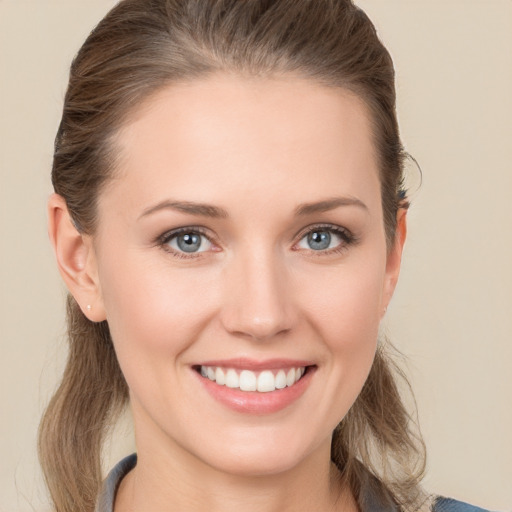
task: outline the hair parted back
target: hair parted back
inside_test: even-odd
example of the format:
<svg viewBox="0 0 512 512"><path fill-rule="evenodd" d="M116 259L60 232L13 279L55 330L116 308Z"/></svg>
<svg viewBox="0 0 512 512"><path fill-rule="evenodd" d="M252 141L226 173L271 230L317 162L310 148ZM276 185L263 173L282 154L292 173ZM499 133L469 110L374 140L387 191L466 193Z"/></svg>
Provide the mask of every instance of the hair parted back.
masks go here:
<svg viewBox="0 0 512 512"><path fill-rule="evenodd" d="M162 87L176 82L194 80L219 71L254 76L296 75L332 87L347 89L361 98L369 109L379 164L385 227L388 243L394 239L397 209L406 206L402 186L404 156L395 110L394 70L392 60L367 16L349 0L121 0L91 33L72 63L61 123L56 137L52 179L55 191L64 197L76 227L84 234L94 234L97 221L96 202L102 188L116 170L115 134L142 102ZM114 352L107 322L95 323L88 320L70 295L67 308L70 350L63 378L44 415L40 426L39 449L41 462L56 512L92 512L101 483L101 448L107 431L128 401L128 390ZM373 485L375 492L398 504L402 510L421 510L422 493L419 484L425 468L424 445L404 406L394 377L402 376L381 345L361 394L333 434L331 456L363 507L361 486Z"/></svg>

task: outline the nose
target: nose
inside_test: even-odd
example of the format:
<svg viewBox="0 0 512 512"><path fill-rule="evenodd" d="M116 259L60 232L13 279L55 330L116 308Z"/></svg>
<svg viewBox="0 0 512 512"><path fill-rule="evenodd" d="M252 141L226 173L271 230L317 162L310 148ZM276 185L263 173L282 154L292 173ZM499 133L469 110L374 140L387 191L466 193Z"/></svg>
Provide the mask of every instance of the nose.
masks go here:
<svg viewBox="0 0 512 512"><path fill-rule="evenodd" d="M226 276L221 320L224 327L230 334L256 340L267 340L286 333L292 329L298 317L291 295L291 283L284 263L278 256L260 251L240 258L232 262Z"/></svg>

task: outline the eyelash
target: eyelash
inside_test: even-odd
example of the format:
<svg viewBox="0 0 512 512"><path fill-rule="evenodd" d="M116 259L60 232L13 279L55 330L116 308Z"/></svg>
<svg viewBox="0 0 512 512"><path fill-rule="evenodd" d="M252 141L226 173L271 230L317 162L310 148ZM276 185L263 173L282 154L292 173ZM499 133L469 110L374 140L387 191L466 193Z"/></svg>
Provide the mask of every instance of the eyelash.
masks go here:
<svg viewBox="0 0 512 512"><path fill-rule="evenodd" d="M192 259L200 257L203 251L198 253L188 253L175 250L168 245L172 240L180 235L187 234L195 234L200 235L208 240L213 245L215 245L211 236L209 236L203 228L194 226L188 226L186 227L180 228L169 231L159 236L156 242L157 245L166 252L179 259Z"/></svg>
<svg viewBox="0 0 512 512"><path fill-rule="evenodd" d="M294 248L307 236L315 232L319 232L324 231L337 236L342 240L338 246L329 249L316 251L312 249L308 250L312 256L317 257L340 254L348 249L349 246L357 244L359 240L351 231L346 228L337 225L327 224L314 224L316 225L309 226L302 230L297 237L299 241L294 244Z"/></svg>
<svg viewBox="0 0 512 512"><path fill-rule="evenodd" d="M317 231L325 231L337 236L343 241L337 246L330 249L316 251L312 249L308 251L316 257L330 255L339 254L346 250L351 245L355 245L359 240L352 232L345 228L336 225L328 224L317 224L308 227L301 231L296 237L298 240L293 246L293 250L301 250L295 248L305 237ZM196 234L206 238L211 245L216 245L211 236L209 236L203 228L194 226L188 226L166 232L158 237L155 244L174 257L181 259L192 259L201 257L202 253L206 251L188 253L175 250L168 245L173 239L183 234Z"/></svg>

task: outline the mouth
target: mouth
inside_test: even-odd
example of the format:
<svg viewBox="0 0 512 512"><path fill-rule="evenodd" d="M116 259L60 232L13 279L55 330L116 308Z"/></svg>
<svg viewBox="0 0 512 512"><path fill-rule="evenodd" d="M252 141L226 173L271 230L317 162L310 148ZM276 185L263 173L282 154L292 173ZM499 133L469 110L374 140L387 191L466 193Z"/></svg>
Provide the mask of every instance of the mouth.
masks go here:
<svg viewBox="0 0 512 512"><path fill-rule="evenodd" d="M295 386L307 373L312 371L313 365L265 369L255 371L248 369L232 368L224 366L210 365L197 365L193 369L204 378L219 386L224 386L231 389L247 392L267 393L282 390Z"/></svg>
<svg viewBox="0 0 512 512"><path fill-rule="evenodd" d="M258 416L275 413L292 407L304 395L311 384L318 366L311 361L292 359L268 359L264 361L245 358L228 359L211 361L213 360L199 362L191 367L202 389L217 402L238 413L251 414Z"/></svg>

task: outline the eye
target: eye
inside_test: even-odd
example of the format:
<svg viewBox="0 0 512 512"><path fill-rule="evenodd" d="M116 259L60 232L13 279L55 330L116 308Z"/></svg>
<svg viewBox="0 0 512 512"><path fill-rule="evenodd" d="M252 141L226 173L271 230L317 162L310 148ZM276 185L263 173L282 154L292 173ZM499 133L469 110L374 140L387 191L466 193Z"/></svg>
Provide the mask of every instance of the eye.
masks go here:
<svg viewBox="0 0 512 512"><path fill-rule="evenodd" d="M211 250L213 246L212 242L203 234L197 230L187 229L172 232L165 235L162 239L162 245L169 250L169 249L173 252L180 254L190 254L199 253Z"/></svg>
<svg viewBox="0 0 512 512"><path fill-rule="evenodd" d="M335 250L341 250L354 241L353 238L349 232L341 228L332 226L334 227L314 227L304 234L298 243L296 248L309 250L317 252Z"/></svg>

